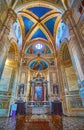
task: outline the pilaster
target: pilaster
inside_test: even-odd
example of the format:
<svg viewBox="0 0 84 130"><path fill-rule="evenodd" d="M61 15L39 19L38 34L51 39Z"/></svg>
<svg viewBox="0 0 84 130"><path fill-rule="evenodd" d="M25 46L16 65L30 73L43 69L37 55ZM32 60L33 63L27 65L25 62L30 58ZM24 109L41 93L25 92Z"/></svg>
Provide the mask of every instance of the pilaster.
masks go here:
<svg viewBox="0 0 84 130"><path fill-rule="evenodd" d="M12 25L15 21L17 17L16 13L11 9L8 9L8 14L6 20L3 25L1 30L0 37L0 45L1 43L0 47L3 43L5 44L6 43L8 47L9 41L8 36L10 32L10 29Z"/></svg>
<svg viewBox="0 0 84 130"><path fill-rule="evenodd" d="M63 21L67 24L69 28L70 38L68 45L68 47L71 57L73 65L75 69L78 80L80 80L82 82L84 79L84 44L83 46L82 41L80 37L79 33L77 29L77 27L74 20L72 16L72 14L68 9L64 14L62 18L63 18Z"/></svg>
<svg viewBox="0 0 84 130"><path fill-rule="evenodd" d="M74 36L75 38L79 44L83 54L84 54L84 46L83 41L80 35L80 33L78 29L74 19L72 15L73 15L71 11L69 10L67 10L62 17L63 21L67 24L69 28L70 38L71 40Z"/></svg>

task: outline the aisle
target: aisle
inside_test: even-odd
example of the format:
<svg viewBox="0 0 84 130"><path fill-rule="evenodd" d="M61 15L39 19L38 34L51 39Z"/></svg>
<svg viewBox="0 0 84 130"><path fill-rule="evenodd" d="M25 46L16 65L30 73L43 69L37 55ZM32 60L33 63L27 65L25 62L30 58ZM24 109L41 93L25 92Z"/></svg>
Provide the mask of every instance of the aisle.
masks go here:
<svg viewBox="0 0 84 130"><path fill-rule="evenodd" d="M16 130L19 130L17 129L22 130L63 130L62 123L62 118L60 116L52 115L54 116L44 115L33 115L29 116L24 116L20 117L22 116L18 117L18 118L16 122Z"/></svg>

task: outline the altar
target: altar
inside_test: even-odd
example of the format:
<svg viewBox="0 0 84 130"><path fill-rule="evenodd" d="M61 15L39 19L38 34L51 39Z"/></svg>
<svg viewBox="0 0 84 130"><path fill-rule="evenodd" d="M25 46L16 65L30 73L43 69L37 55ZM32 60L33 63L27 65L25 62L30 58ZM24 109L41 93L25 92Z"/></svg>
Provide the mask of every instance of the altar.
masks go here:
<svg viewBox="0 0 84 130"><path fill-rule="evenodd" d="M32 78L32 80L30 82L30 89L29 98L27 106L27 113L30 114L43 114L50 113L50 104L48 100L48 87L47 89L48 85L48 82L44 77L39 74L39 71L38 74Z"/></svg>
<svg viewBox="0 0 84 130"><path fill-rule="evenodd" d="M34 102L30 102L32 101L28 102L27 109L27 113L30 114L50 114L50 102L47 101L43 102L38 102L40 103L33 101Z"/></svg>

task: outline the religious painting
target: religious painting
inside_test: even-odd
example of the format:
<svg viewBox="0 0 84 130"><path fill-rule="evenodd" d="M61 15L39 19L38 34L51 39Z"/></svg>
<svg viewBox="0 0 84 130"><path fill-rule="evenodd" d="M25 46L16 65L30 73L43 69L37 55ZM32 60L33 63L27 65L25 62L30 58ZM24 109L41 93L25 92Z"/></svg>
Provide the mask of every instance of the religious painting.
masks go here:
<svg viewBox="0 0 84 130"><path fill-rule="evenodd" d="M35 86L34 97L35 100L38 101L42 101L43 99L43 87L41 86Z"/></svg>
<svg viewBox="0 0 84 130"><path fill-rule="evenodd" d="M48 68L48 65L45 61L41 60L36 60L30 63L30 68L34 70L44 70Z"/></svg>
<svg viewBox="0 0 84 130"><path fill-rule="evenodd" d="M65 68L65 71L66 75L69 88L69 92L70 91L78 90L78 85L76 76L73 66Z"/></svg>
<svg viewBox="0 0 84 130"><path fill-rule="evenodd" d="M52 52L48 46L43 44L37 43L39 44L34 44L29 46L29 47L26 51L25 53L28 54L52 54Z"/></svg>

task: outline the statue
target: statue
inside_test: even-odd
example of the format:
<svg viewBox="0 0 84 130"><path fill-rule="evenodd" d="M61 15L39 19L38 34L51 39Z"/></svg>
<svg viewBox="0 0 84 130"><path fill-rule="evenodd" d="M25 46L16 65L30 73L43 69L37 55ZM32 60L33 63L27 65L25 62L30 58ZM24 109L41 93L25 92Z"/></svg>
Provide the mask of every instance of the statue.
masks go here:
<svg viewBox="0 0 84 130"><path fill-rule="evenodd" d="M20 84L19 86L18 93L21 97L24 93L24 84Z"/></svg>
<svg viewBox="0 0 84 130"><path fill-rule="evenodd" d="M53 94L58 94L58 85L57 84L53 84Z"/></svg>

